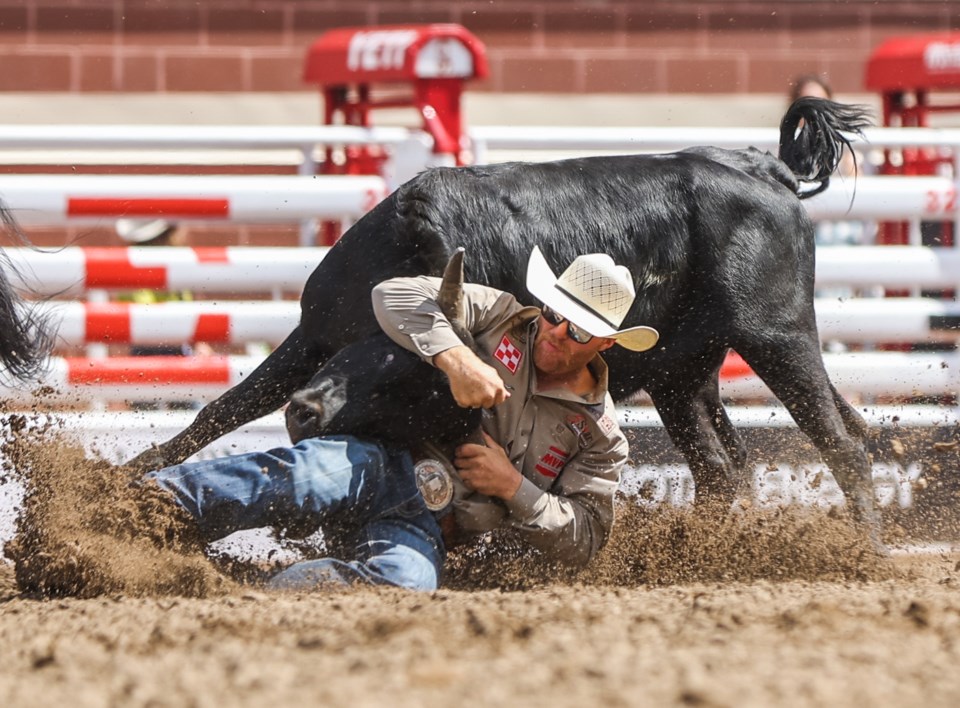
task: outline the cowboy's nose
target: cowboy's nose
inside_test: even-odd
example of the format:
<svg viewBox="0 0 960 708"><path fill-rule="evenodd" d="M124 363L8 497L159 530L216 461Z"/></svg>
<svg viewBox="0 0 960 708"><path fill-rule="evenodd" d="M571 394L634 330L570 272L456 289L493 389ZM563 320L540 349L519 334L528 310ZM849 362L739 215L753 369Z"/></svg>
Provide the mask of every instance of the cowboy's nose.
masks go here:
<svg viewBox="0 0 960 708"><path fill-rule="evenodd" d="M555 324L545 318L545 317L541 317L542 325L542 329L547 330L559 330L564 333L566 332L566 327L567 323L566 320L561 320L559 323Z"/></svg>

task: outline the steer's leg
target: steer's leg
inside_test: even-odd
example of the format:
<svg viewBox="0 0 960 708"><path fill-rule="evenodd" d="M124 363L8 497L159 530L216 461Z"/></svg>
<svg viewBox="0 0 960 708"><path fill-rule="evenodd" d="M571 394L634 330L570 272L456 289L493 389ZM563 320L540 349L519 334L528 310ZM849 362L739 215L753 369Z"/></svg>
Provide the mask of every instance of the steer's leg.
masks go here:
<svg viewBox="0 0 960 708"><path fill-rule="evenodd" d="M653 383L647 389L672 441L688 462L695 483L697 503L718 499L732 503L741 481L740 477L746 458L746 449L738 433L730 421L719 397L716 371L719 365L705 376L702 371L694 372L692 367L667 383Z"/></svg>
<svg viewBox="0 0 960 708"><path fill-rule="evenodd" d="M855 519L868 525L875 534L879 532L880 517L875 507L871 468L865 445L866 423L838 394L829 380L815 333L811 336L784 336L768 340L760 347L738 347L739 352L788 410L800 428L816 446L846 496Z"/></svg>
<svg viewBox="0 0 960 708"><path fill-rule="evenodd" d="M225 433L271 412L283 405L294 392L306 384L323 361L320 356L307 350L303 341L302 329L299 325L265 361L238 384L199 411L195 420L179 434L167 441L142 453L126 464L142 471L153 470L179 463Z"/></svg>

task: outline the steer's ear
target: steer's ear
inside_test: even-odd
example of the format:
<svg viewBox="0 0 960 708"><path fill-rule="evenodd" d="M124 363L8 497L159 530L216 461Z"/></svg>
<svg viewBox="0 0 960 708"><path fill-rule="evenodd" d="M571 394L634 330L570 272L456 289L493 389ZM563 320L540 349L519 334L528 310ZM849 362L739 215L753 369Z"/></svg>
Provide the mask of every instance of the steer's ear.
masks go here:
<svg viewBox="0 0 960 708"><path fill-rule="evenodd" d="M437 300L438 305L443 313L451 323L455 332L464 343L473 348L474 344L473 339L466 326L463 296L463 286L464 278L463 265L465 252L464 248L459 247L452 254L445 268Z"/></svg>

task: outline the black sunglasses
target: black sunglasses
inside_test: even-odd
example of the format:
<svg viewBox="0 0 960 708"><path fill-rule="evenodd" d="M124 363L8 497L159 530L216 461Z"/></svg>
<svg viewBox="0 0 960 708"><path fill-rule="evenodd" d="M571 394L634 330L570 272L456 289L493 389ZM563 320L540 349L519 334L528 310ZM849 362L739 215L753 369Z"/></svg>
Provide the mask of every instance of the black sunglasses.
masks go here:
<svg viewBox="0 0 960 708"><path fill-rule="evenodd" d="M542 308L541 313L544 319L553 326L559 325L565 321L567 322L567 336L573 341L579 344L586 344L592 340L593 336L581 328L569 321L561 315L544 304Z"/></svg>

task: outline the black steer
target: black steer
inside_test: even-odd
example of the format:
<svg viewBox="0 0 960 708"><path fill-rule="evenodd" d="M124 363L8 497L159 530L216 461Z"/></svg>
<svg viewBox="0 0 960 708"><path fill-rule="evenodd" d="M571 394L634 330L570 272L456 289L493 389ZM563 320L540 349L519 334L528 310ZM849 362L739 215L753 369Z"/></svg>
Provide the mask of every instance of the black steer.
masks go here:
<svg viewBox="0 0 960 708"><path fill-rule="evenodd" d="M615 399L645 389L651 397L673 442L688 460L700 497L729 492L747 453L720 400L717 374L729 349L737 350L789 410L800 428L813 441L862 520L875 520L870 467L863 442L867 426L832 386L822 363L813 304L815 246L812 223L799 199L825 188L847 142L841 131L859 132L867 123L863 110L807 97L791 105L781 122L779 159L753 149L730 151L702 147L670 154L586 158L544 163L518 163L430 170L409 181L357 222L325 257L304 286L301 323L251 376L204 408L186 430L130 462L143 469L177 463L231 429L279 408L342 348L378 333L369 294L374 285L392 276L439 274L452 251L462 245L468 254L467 279L512 292L526 303L525 266L535 244L558 273L579 254L604 251L633 272L638 297L623 325L650 324L662 333L657 347L640 355L615 346L605 354ZM801 194L799 182L817 183L819 188Z"/></svg>

